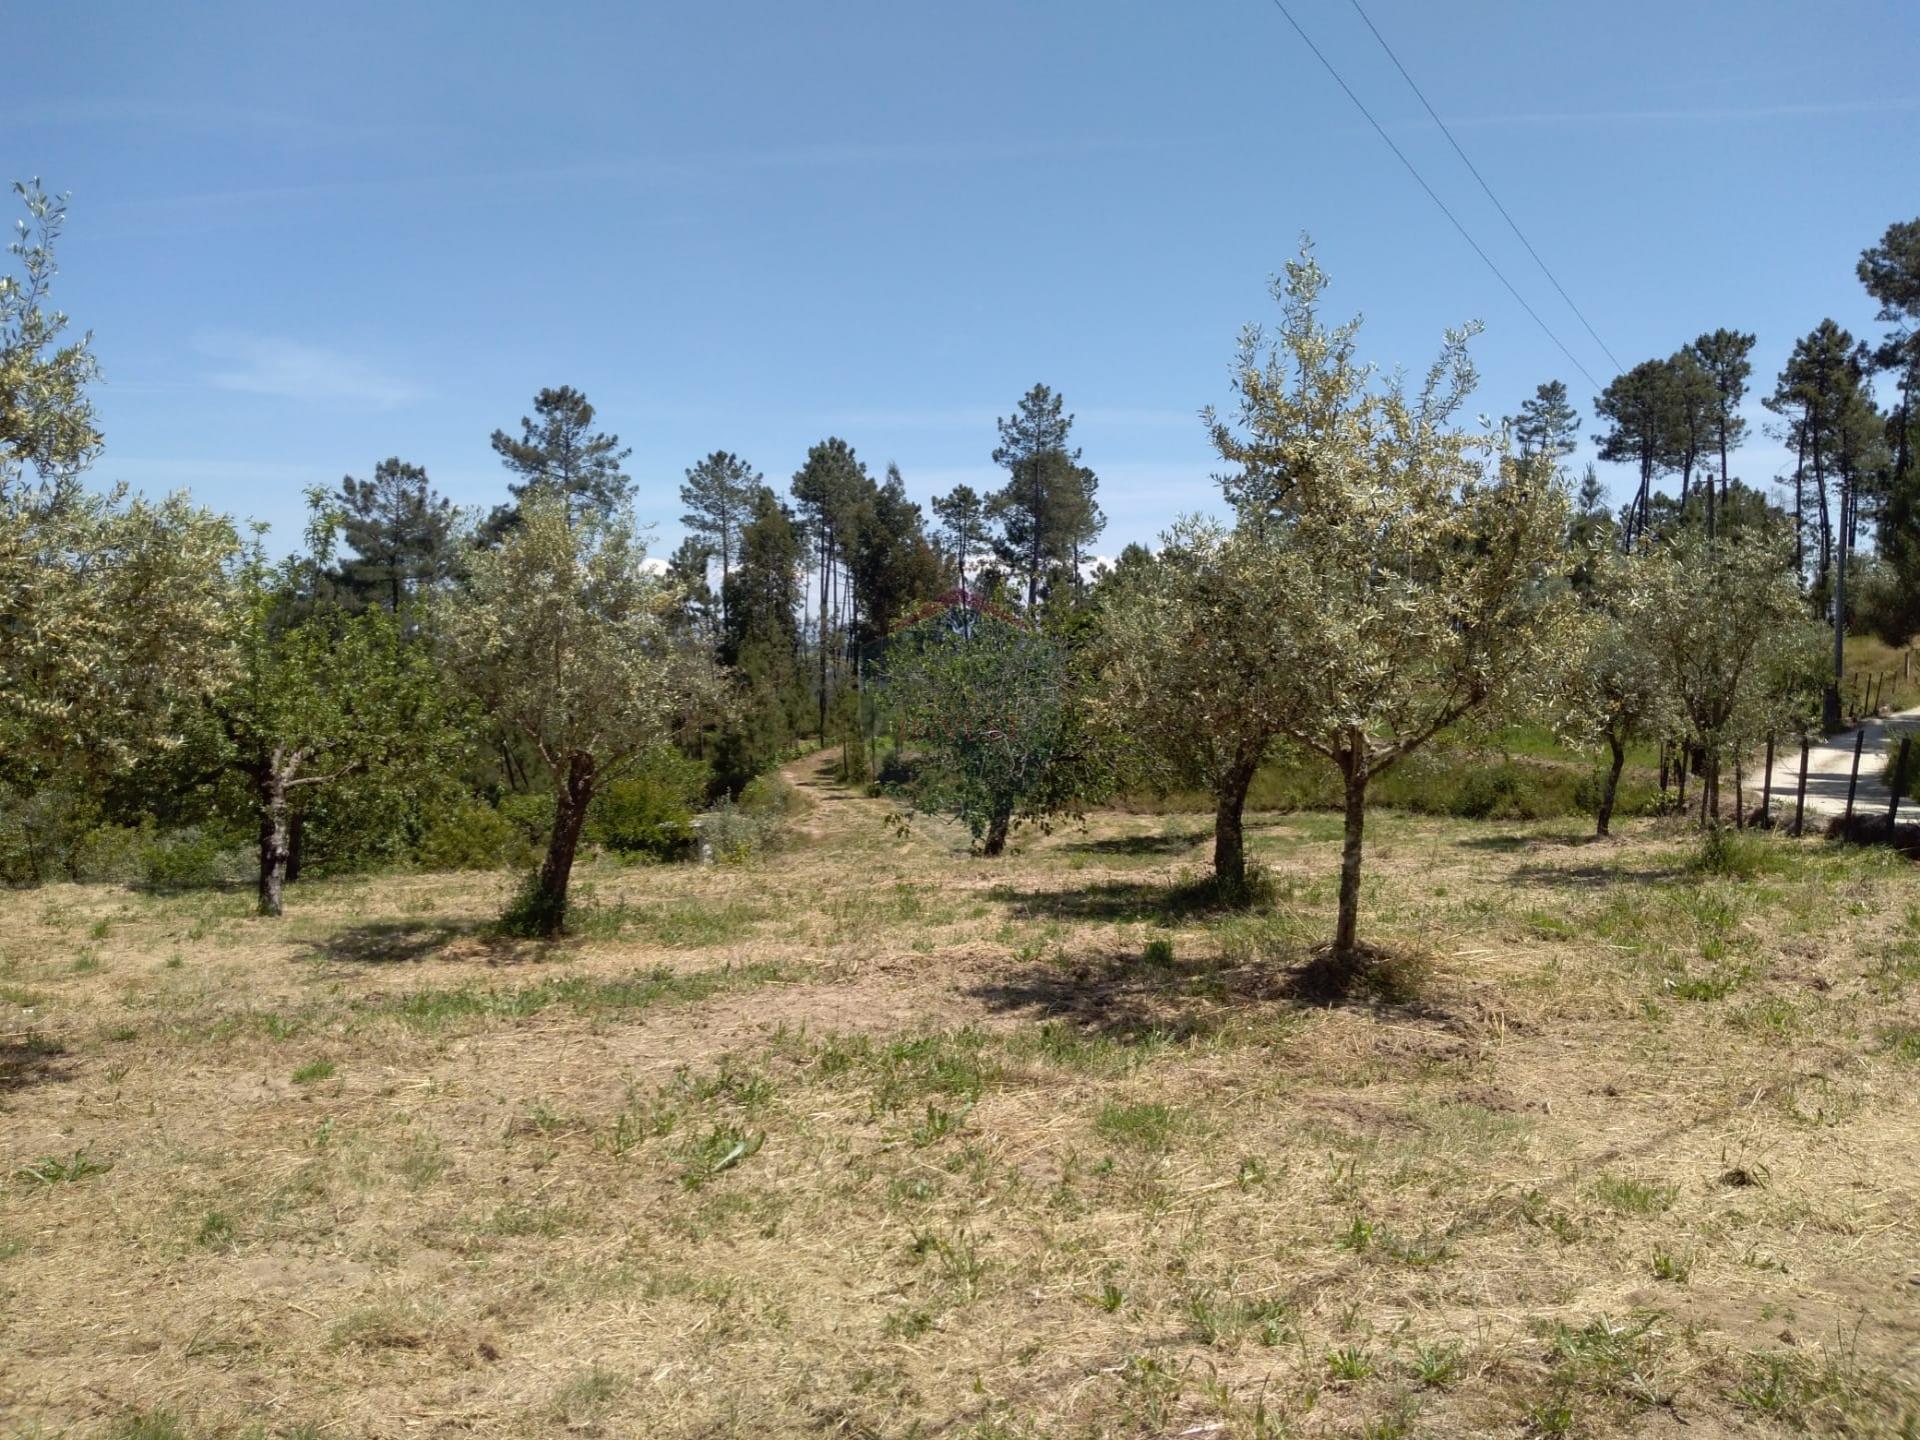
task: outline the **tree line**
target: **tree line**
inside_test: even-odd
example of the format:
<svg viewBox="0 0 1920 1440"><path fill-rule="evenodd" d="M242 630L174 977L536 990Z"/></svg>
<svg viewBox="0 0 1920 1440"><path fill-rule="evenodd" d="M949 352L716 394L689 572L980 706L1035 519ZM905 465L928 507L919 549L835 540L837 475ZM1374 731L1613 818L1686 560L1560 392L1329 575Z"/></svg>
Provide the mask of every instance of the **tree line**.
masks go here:
<svg viewBox="0 0 1920 1440"><path fill-rule="evenodd" d="M519 424L492 432L508 498L484 514L463 512L399 457L310 493L307 535L290 556L270 558L261 536L178 495L159 502L83 484L103 445L88 396L95 361L49 301L64 204L35 185L16 187L28 212L0 306L0 805L33 874L73 871L84 848L133 831L252 830L261 910L276 915L303 865L392 862L520 823L528 878L509 919L530 934L563 929L575 854L595 833L690 838L676 807L737 793L802 743L889 737L886 785L912 807L959 816L993 855L1019 822L1070 813L1125 787L1200 786L1214 799L1213 885L1224 902L1258 895L1242 822L1254 776L1278 755L1318 756L1338 776L1345 832L1334 955L1356 964L1368 787L1425 744L1496 717L1538 714L1609 755L1603 833L1627 748L1641 737L1673 741L1702 780L1703 820L1718 816L1718 776L1767 726L1805 720L1812 695L1837 707L1838 646L1850 621L1906 631L1920 601L1912 507L1920 221L1892 226L1859 266L1888 334L1871 349L1828 320L1799 342L1766 405L1796 458L1787 507L1735 476L1754 336L1723 328L1628 370L1594 399L1601 457L1633 465L1638 485L1615 514L1591 470L1577 489L1566 469L1580 423L1564 385L1549 381L1495 429L1463 427L1474 326L1451 333L1417 385L1384 376L1358 358L1359 323L1323 319L1326 277L1305 249L1274 284L1280 323L1242 336L1227 408L1205 411L1227 521L1190 518L1090 575L1104 516L1060 394L1036 384L998 424L999 489L953 488L922 515L896 465L877 478L843 437L811 446L782 494L741 455L716 449L684 472L685 541L662 564L647 557L624 446L575 387L542 389ZM1816 614L1828 617L1831 667L1810 641ZM867 780L867 750L847 743L848 778ZM1872 380L1889 373L1899 401L1880 409Z"/></svg>
<svg viewBox="0 0 1920 1440"><path fill-rule="evenodd" d="M65 203L35 182L14 187L27 213L0 288L0 752L9 875L28 879L72 869L89 836L130 828L255 830L260 908L275 915L304 864L382 862L417 849L437 819L526 796L553 802L522 920L545 933L563 924L572 859L594 806L637 771L664 771L690 801L735 793L807 736L822 741L852 726L865 675L910 607L948 592L1037 614L1084 594L1086 551L1103 530L1095 476L1071 441L1073 418L1050 387L1036 384L1002 423L993 456L1007 480L984 496L963 485L936 499L930 526L894 464L878 479L842 437L812 446L782 495L743 457L718 449L689 468L679 489L687 538L662 566L647 557L626 447L571 385L539 390L529 415L490 436L506 475L506 499L483 513L464 511L433 487L426 467L397 456L308 494L307 532L290 556L271 558L262 535L178 495L158 502L84 483L103 446L88 388L99 374L90 344L51 303Z"/></svg>

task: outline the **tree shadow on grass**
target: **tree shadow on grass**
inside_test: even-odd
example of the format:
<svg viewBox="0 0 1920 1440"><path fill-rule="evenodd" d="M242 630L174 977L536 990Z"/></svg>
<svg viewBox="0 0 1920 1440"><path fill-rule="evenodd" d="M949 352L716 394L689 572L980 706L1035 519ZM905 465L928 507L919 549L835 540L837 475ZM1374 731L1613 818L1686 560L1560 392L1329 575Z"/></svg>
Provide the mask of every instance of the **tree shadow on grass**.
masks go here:
<svg viewBox="0 0 1920 1440"><path fill-rule="evenodd" d="M1534 847L1538 842L1535 837L1511 835L1474 836L1457 842L1458 848L1496 853L1518 853Z"/></svg>
<svg viewBox="0 0 1920 1440"><path fill-rule="evenodd" d="M311 945L313 955L322 960L367 965L391 965L419 963L435 957L457 941L478 941L488 953L488 959L514 958L526 943L496 935L490 923L472 921L422 920L370 922L341 930Z"/></svg>
<svg viewBox="0 0 1920 1440"><path fill-rule="evenodd" d="M1238 1005L1283 1000L1285 973L1264 967L1236 967L1229 970L1208 962L1148 962L1136 954L1108 954L1067 967L1031 965L970 987L965 993L992 1011L1044 1021L1062 1021L1090 1034L1129 1043L1196 1038L1216 1031Z"/></svg>
<svg viewBox="0 0 1920 1440"><path fill-rule="evenodd" d="M1451 1022L1452 1012L1409 990L1388 995L1369 983L1331 982L1322 951L1301 949L1292 964L1276 959L1227 965L1215 960L1157 961L1132 953L1114 953L1082 961L1070 967L1031 965L970 987L966 994L991 1010L1042 1021L1064 1022L1091 1034L1130 1043L1200 1038L1261 1012L1302 1012L1348 1005L1404 1020Z"/></svg>
<svg viewBox="0 0 1920 1440"><path fill-rule="evenodd" d="M1203 834L1143 834L1073 842L1060 847L1063 851L1095 855L1156 856L1183 854L1198 846L1208 837Z"/></svg>
<svg viewBox="0 0 1920 1440"><path fill-rule="evenodd" d="M0 1036L0 1093L27 1088L32 1085L69 1079L73 1060L60 1041L36 1031L27 1032Z"/></svg>
<svg viewBox="0 0 1920 1440"><path fill-rule="evenodd" d="M1510 883L1529 885L1550 889L1602 890L1614 886L1653 886L1667 884L1683 878L1686 873L1683 867L1675 865L1632 867L1614 864L1596 863L1569 867L1536 864L1518 866L1509 876Z"/></svg>
<svg viewBox="0 0 1920 1440"><path fill-rule="evenodd" d="M1168 883L1161 881L1110 880L1056 889L1022 889L1000 885L988 892L991 899L1006 904L1020 918L1171 924L1203 915L1236 913L1250 908L1246 903L1235 904L1224 899L1210 875Z"/></svg>

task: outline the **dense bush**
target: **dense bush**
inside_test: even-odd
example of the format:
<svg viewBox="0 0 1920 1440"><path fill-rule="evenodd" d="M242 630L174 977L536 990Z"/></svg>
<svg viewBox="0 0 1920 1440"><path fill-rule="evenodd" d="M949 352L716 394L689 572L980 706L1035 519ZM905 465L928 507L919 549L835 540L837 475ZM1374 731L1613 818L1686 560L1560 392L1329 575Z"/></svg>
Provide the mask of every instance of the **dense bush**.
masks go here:
<svg viewBox="0 0 1920 1440"><path fill-rule="evenodd" d="M593 801L587 824L587 839L623 856L665 860L681 858L691 852L695 839L694 816L709 784L708 768L669 746L651 753L634 772L605 786Z"/></svg>
<svg viewBox="0 0 1920 1440"><path fill-rule="evenodd" d="M739 806L751 812L775 815L790 818L807 812L813 805L813 801L778 772L769 772L753 779L743 788L739 797Z"/></svg>
<svg viewBox="0 0 1920 1440"><path fill-rule="evenodd" d="M135 824L97 823L97 812L63 791L47 789L24 794L13 790L0 791L0 884L35 885L64 880L91 883L143 884L154 889L174 890L241 883L251 877L255 861L244 833L222 826L187 826L159 829L150 816Z"/></svg>
<svg viewBox="0 0 1920 1440"><path fill-rule="evenodd" d="M244 883L255 876L257 861L250 847L236 842L237 837L196 826L161 834L142 847L140 858L142 880L148 887L159 890L191 889Z"/></svg>
<svg viewBox="0 0 1920 1440"><path fill-rule="evenodd" d="M70 867L72 879L84 883L132 883L144 879L144 857L156 839L151 826L102 824L87 832L74 851Z"/></svg>
<svg viewBox="0 0 1920 1440"><path fill-rule="evenodd" d="M509 823L518 839L535 852L545 850L552 824L554 804L552 796L544 792L510 792L501 796L496 807L499 815Z"/></svg>
<svg viewBox="0 0 1920 1440"><path fill-rule="evenodd" d="M778 773L767 773L748 783L738 801L723 798L700 818L698 829L703 853L719 863L743 863L777 848L785 837L786 826L793 817L811 808L812 801Z"/></svg>
<svg viewBox="0 0 1920 1440"><path fill-rule="evenodd" d="M1908 745L1906 751L1906 766L1901 767L1902 743L1920 737L1920 731L1910 724L1896 724L1889 727L1886 753L1882 763L1882 783L1898 792L1903 798L1915 795L1916 780L1920 780L1920 745Z"/></svg>
<svg viewBox="0 0 1920 1440"><path fill-rule="evenodd" d="M481 870L501 868L522 868L532 865L538 854L521 829L497 809L474 797L438 817L423 836L415 855L420 865L427 870Z"/></svg>
<svg viewBox="0 0 1920 1440"><path fill-rule="evenodd" d="M69 876L74 853L92 820L85 807L65 791L50 789L23 791L0 787L0 881L12 885L34 885Z"/></svg>

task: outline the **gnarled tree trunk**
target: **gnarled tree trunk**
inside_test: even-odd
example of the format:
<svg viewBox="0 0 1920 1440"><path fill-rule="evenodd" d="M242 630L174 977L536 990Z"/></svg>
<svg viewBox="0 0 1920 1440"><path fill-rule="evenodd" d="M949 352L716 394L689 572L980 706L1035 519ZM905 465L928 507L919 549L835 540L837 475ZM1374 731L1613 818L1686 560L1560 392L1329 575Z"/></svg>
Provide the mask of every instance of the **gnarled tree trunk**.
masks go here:
<svg viewBox="0 0 1920 1440"><path fill-rule="evenodd" d="M567 769L556 788L554 821L547 852L538 875L539 908L538 929L544 936L558 935L564 927L571 871L587 812L595 791L595 764L592 756L577 753L569 758Z"/></svg>
<svg viewBox="0 0 1920 1440"><path fill-rule="evenodd" d="M1010 810L998 810L990 817L987 832L982 844L981 855L988 857L996 857L1003 854L1009 834L1012 816Z"/></svg>
<svg viewBox="0 0 1920 1440"><path fill-rule="evenodd" d="M1244 891L1247 879L1243 822L1245 801L1258 764L1244 761L1237 764L1223 776L1216 793L1213 863L1217 887L1224 893L1237 894Z"/></svg>
<svg viewBox="0 0 1920 1440"><path fill-rule="evenodd" d="M1596 834L1599 838L1609 836L1610 821L1615 805L1618 785L1625 761L1625 746L1618 736L1611 734L1607 737L1611 756L1610 767L1597 814Z"/></svg>

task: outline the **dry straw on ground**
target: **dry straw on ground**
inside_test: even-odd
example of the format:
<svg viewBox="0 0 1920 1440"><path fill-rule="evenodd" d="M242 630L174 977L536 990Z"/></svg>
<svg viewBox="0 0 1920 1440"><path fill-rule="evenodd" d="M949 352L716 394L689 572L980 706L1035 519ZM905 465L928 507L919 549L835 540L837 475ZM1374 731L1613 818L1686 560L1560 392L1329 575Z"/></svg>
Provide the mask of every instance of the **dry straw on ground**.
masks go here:
<svg viewBox="0 0 1920 1440"><path fill-rule="evenodd" d="M1316 1003L1288 981L1327 931L1338 823L1317 814L1263 819L1253 833L1278 899L1251 917L1183 911L1176 898L1204 864L1201 817L1097 817L981 863L939 826L897 837L882 805L831 787L803 766L820 799L799 842L754 868L595 868L584 936L551 949L487 939L504 879L425 875L299 886L284 923L250 918L245 899L58 887L0 899L0 1431L25 1435L1223 1436L1913 1434L1920 1347L1920 888L1907 861L1774 838L1751 842L1740 879L1689 870L1686 837L1648 821L1604 847L1577 843L1567 822L1522 827L1380 817L1367 897L1372 939L1414 964L1388 1000Z"/></svg>

